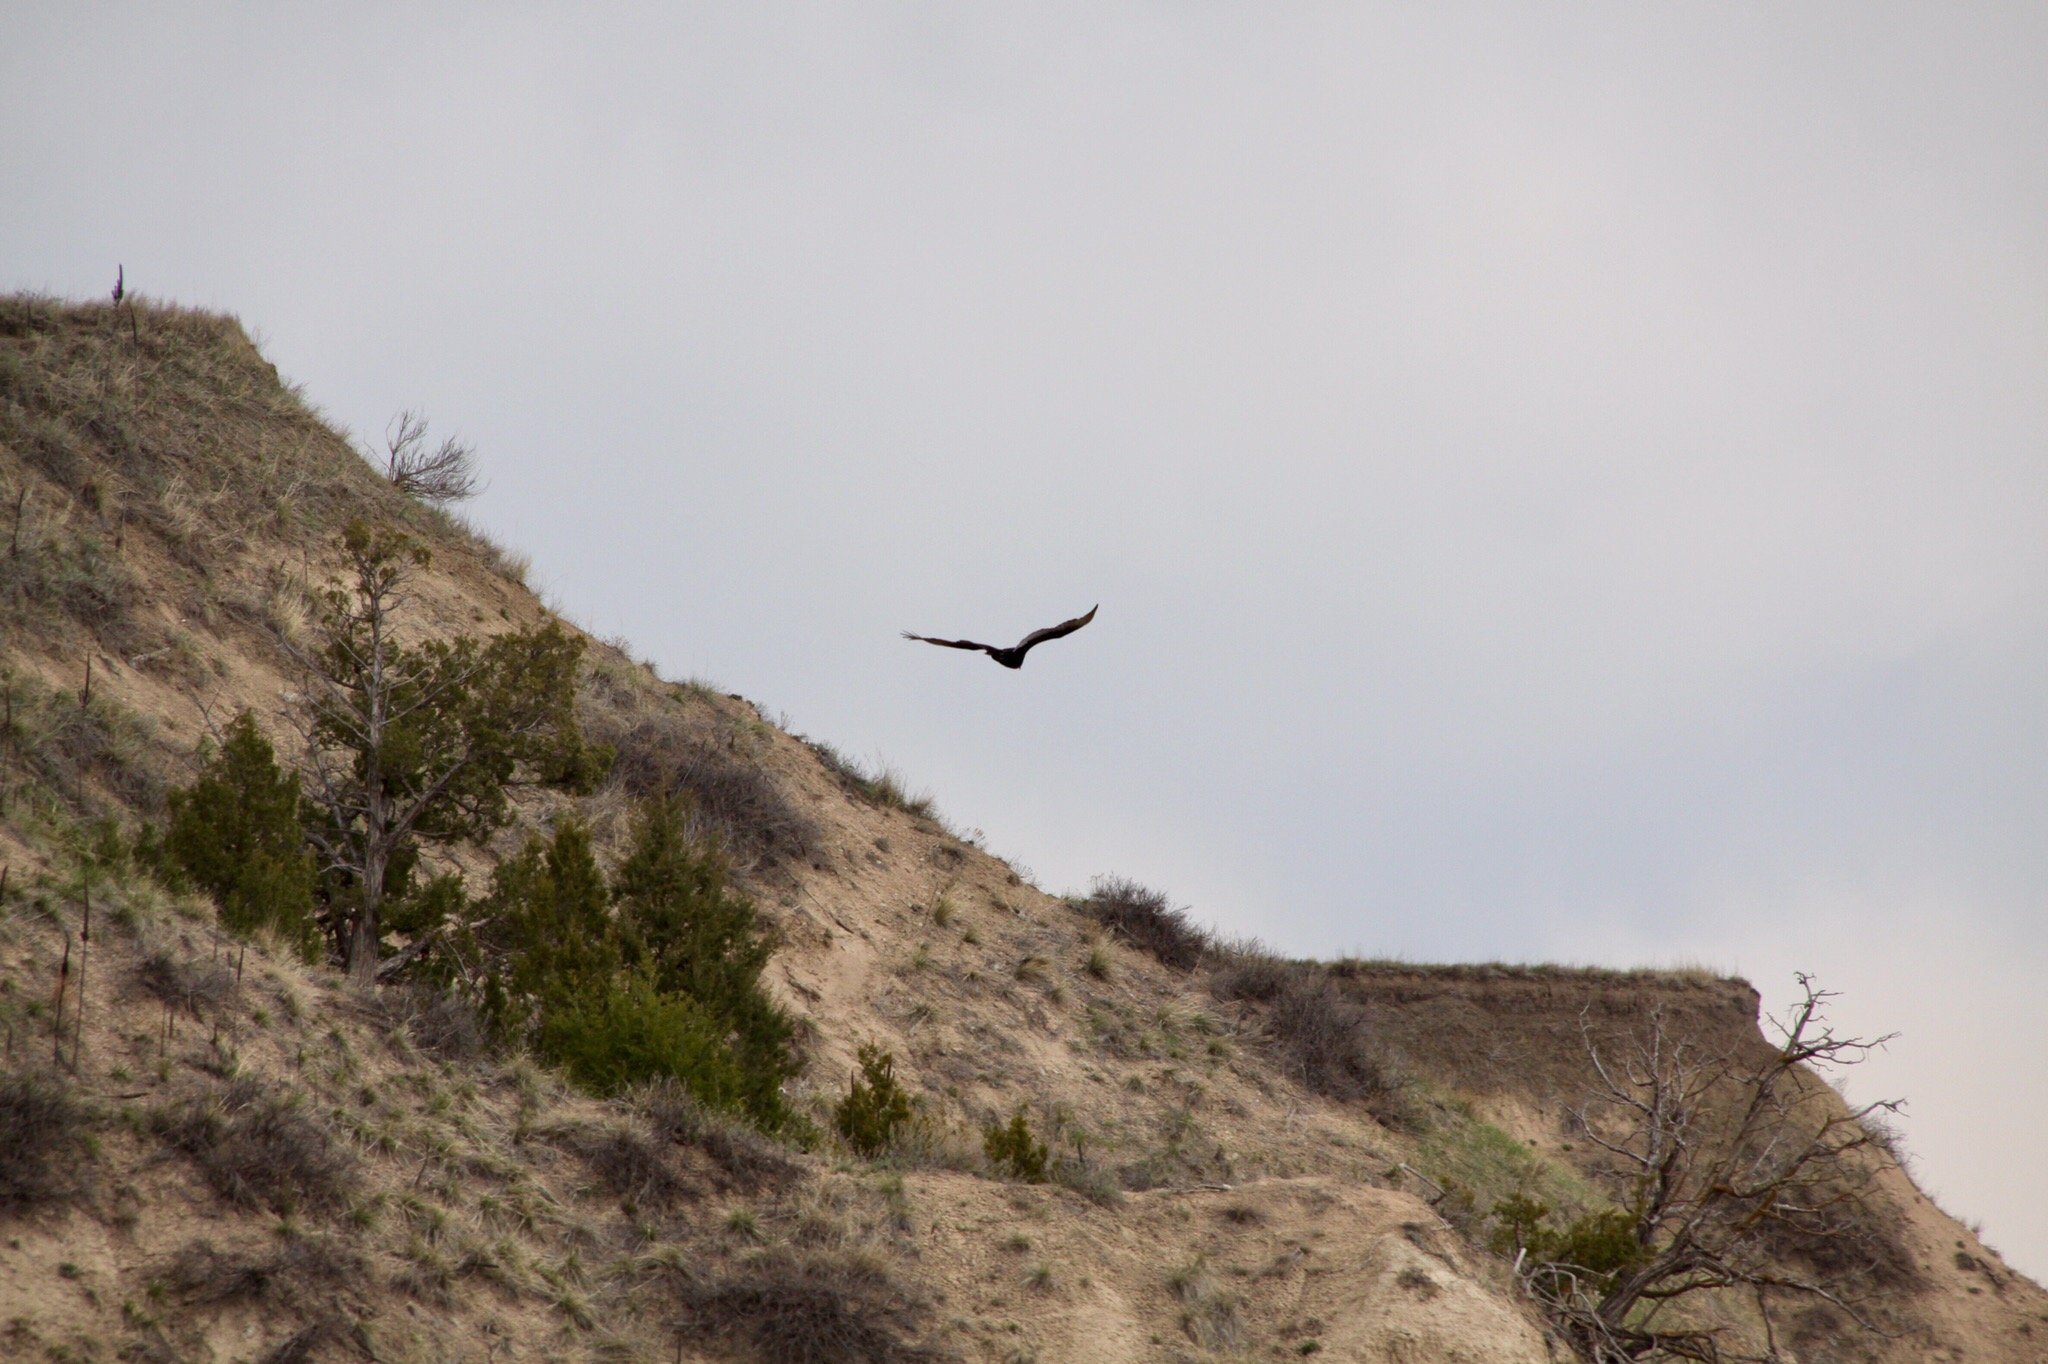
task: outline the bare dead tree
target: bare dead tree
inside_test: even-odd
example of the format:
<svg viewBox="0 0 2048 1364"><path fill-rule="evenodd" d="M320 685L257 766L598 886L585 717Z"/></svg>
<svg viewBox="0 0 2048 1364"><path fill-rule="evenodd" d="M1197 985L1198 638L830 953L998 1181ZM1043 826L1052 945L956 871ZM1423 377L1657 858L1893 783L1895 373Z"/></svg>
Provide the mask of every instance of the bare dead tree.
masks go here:
<svg viewBox="0 0 2048 1364"><path fill-rule="evenodd" d="M463 501L481 491L473 447L453 437L443 439L438 445L429 445L427 417L415 410L405 410L393 419L386 431L385 472L390 482L404 494L435 504Z"/></svg>
<svg viewBox="0 0 2048 1364"><path fill-rule="evenodd" d="M1891 1039L1838 1037L1825 1017L1831 993L1801 973L1801 998L1784 1018L1769 1018L1778 1045L1741 1054L1708 1052L1672 1032L1660 1010L1626 1048L1602 1050L1581 1022L1597 1085L1573 1119L1606 1162L1600 1173L1619 1195L1619 1210L1584 1217L1564 1232L1540 1225L1547 1210L1523 1199L1507 1216L1518 1278L1575 1348L1594 1364L1663 1359L1719 1364L1780 1361L1778 1316L1790 1303L1826 1303L1861 1329L1884 1333L1872 1310L1877 1292L1913 1272L1874 1196L1876 1178L1895 1159L1885 1118L1901 1109L1896 1099L1850 1106L1821 1078L1820 1071L1858 1064ZM1752 1305L1758 1318L1751 1332L1735 1332L1720 1313L1690 1310L1731 1294Z"/></svg>

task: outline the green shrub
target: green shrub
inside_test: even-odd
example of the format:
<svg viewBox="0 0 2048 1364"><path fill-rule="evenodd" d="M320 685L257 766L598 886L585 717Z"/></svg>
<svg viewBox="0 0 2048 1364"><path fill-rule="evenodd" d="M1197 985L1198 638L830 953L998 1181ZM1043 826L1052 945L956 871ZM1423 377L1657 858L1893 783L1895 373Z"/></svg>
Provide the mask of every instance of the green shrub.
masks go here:
<svg viewBox="0 0 2048 1364"><path fill-rule="evenodd" d="M301 830L299 778L278 768L273 749L246 711L227 726L221 746L208 760L194 785L168 793L170 817L161 852L166 863L219 901L222 925L244 936L267 927L311 957L319 946L313 915L314 867Z"/></svg>
<svg viewBox="0 0 2048 1364"><path fill-rule="evenodd" d="M540 1024L551 1014L603 996L625 965L617 932L608 912L608 893L592 851L587 828L574 818L563 821L548 841L534 835L517 854L496 866L492 891L483 904L489 938L500 967L485 984L485 1014L502 1033L520 1033Z"/></svg>
<svg viewBox="0 0 2048 1364"><path fill-rule="evenodd" d="M872 1158L889 1149L901 1129L912 1119L912 1102L893 1075L894 1055L872 1044L863 1044L858 1051L859 1074L852 1078L848 1094L834 1107L834 1122L836 1130L856 1152Z"/></svg>
<svg viewBox="0 0 2048 1364"><path fill-rule="evenodd" d="M716 857L686 839L678 810L665 801L644 806L628 856L608 886L596 862L585 826L566 820L548 842L536 838L497 869L481 936L493 969L484 988L484 1014L502 1038L528 1038L542 1058L565 1069L583 1087L608 1096L660 1077L674 1078L706 1106L744 1113L763 1128L777 1130L789 1120L780 1085L794 1072L793 1025L759 982L772 948L751 902L729 890Z"/></svg>
<svg viewBox="0 0 2048 1364"><path fill-rule="evenodd" d="M1490 1213L1496 1225L1488 1244L1495 1253L1510 1257L1524 1252L1540 1287L1561 1288L1565 1279L1579 1280L1581 1287L1597 1298L1621 1273L1642 1263L1649 1253L1636 1237L1636 1219L1626 1210L1614 1209L1587 1213L1562 1226L1552 1225L1550 1205L1519 1193L1499 1201Z"/></svg>
<svg viewBox="0 0 2048 1364"><path fill-rule="evenodd" d="M737 1087L724 1094L692 1084L693 1093L716 1106L740 1109L770 1131L783 1127L790 1118L780 1088L798 1070L793 1023L760 983L775 946L751 901L728 887L724 864L713 851L687 837L681 806L659 797L643 805L627 857L618 868L611 886L626 964L645 973L658 993L686 998L716 1027L737 1066Z"/></svg>
<svg viewBox="0 0 2048 1364"><path fill-rule="evenodd" d="M1000 1175L1029 1183L1043 1183L1047 1177L1048 1147L1032 1137L1024 1109L1020 1106L1007 1124L991 1122L984 1130L984 1151L992 1169Z"/></svg>
<svg viewBox="0 0 2048 1364"><path fill-rule="evenodd" d="M747 1080L716 1022L687 997L658 991L645 977L628 973L598 988L582 992L546 1011L535 1034L537 1050L547 1060L562 1067L576 1083L595 1094L616 1095L651 1078L666 1075L682 1080L694 1095L713 1107L737 1108Z"/></svg>

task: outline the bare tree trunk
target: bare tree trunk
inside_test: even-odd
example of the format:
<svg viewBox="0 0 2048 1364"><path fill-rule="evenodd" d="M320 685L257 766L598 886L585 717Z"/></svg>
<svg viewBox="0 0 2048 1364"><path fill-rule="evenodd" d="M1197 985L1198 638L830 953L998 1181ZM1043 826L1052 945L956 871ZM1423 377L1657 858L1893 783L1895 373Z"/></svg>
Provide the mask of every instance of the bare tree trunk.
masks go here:
<svg viewBox="0 0 2048 1364"><path fill-rule="evenodd" d="M365 988L375 984L381 937L381 903L386 861L380 850L365 860L361 904L355 917L347 952L348 975L352 984Z"/></svg>
<svg viewBox="0 0 2048 1364"><path fill-rule="evenodd" d="M386 653L386 592L379 590L370 593L368 674L362 708L367 742L364 753L365 794L361 902L348 952L348 968L351 981L360 987L374 987L381 937L381 903L392 844L391 812L384 786L383 752L388 719L389 687Z"/></svg>

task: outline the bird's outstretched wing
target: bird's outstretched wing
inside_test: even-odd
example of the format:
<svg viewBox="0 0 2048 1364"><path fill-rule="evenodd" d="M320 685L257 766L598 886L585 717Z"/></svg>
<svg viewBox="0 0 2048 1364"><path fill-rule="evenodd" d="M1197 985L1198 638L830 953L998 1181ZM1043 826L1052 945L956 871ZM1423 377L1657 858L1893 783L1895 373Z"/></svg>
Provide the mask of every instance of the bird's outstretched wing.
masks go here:
<svg viewBox="0 0 2048 1364"><path fill-rule="evenodd" d="M923 642L944 647L990 652L994 652L993 646L967 640L948 640L918 635L908 631L902 632L904 638Z"/></svg>
<svg viewBox="0 0 2048 1364"><path fill-rule="evenodd" d="M1090 622L1099 608L1099 604L1082 615L1053 626L1038 630L1026 636L1016 647L1020 654L1040 643L1059 638L1078 630Z"/></svg>

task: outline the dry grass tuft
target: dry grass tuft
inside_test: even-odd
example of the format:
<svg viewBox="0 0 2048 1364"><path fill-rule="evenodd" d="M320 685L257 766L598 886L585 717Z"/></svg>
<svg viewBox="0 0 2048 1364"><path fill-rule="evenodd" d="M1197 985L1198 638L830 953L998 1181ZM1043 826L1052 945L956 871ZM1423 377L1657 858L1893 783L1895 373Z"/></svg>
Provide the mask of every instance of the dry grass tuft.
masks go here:
<svg viewBox="0 0 2048 1364"><path fill-rule="evenodd" d="M928 792L911 793L902 775L886 763L879 763L871 772L827 743L806 738L805 742L848 793L870 804L903 811L915 817L935 821L939 818L933 796Z"/></svg>
<svg viewBox="0 0 2048 1364"><path fill-rule="evenodd" d="M218 1006L234 990L233 974L222 964L184 957L170 948L156 948L145 953L135 966L135 978L143 990L169 1007L199 1018L205 1008Z"/></svg>
<svg viewBox="0 0 2048 1364"><path fill-rule="evenodd" d="M677 1081L664 1077L641 1088L635 1101L654 1133L665 1140L693 1147L704 1154L721 1171L740 1186L750 1188L785 1184L795 1177L799 1168L775 1142L738 1118L706 1108Z"/></svg>
<svg viewBox="0 0 2048 1364"><path fill-rule="evenodd" d="M231 1203L246 1208L264 1206L282 1214L303 1205L330 1207L340 1204L353 1164L321 1128L287 1101L246 1077L153 1115L150 1126L167 1144L192 1160L213 1190Z"/></svg>
<svg viewBox="0 0 2048 1364"><path fill-rule="evenodd" d="M765 1364L932 1364L950 1357L915 1340L925 1313L925 1303L894 1281L878 1263L862 1255L773 1250L759 1255L726 1274L707 1279L685 1278L679 1296L686 1330L708 1343L739 1350L741 1358Z"/></svg>
<svg viewBox="0 0 2048 1364"><path fill-rule="evenodd" d="M1168 1288L1182 1305L1181 1322L1192 1341L1203 1350L1220 1353L1234 1353L1245 1347L1245 1332L1236 1297L1221 1288L1201 1256L1169 1275Z"/></svg>
<svg viewBox="0 0 2048 1364"><path fill-rule="evenodd" d="M295 1236L259 1251L224 1252L203 1238L184 1247L158 1275L169 1290L188 1303L203 1305L243 1303L283 1306L326 1301L338 1287L359 1282L364 1268L361 1258L332 1237Z"/></svg>
<svg viewBox="0 0 2048 1364"><path fill-rule="evenodd" d="M17 782L13 768L27 777L29 786L43 785L76 816L106 814L109 798L150 814L162 809L166 782L154 761L155 725L109 698L103 688L95 689L82 705L80 692L56 691L9 669L0 669L0 797Z"/></svg>
<svg viewBox="0 0 2048 1364"><path fill-rule="evenodd" d="M13 1214L65 1202L82 1194L86 1187L85 1164L93 1149L94 1112L76 1094L74 1084L62 1076L23 1072L0 1077L0 1213Z"/></svg>

